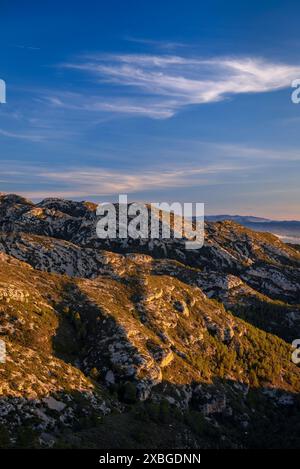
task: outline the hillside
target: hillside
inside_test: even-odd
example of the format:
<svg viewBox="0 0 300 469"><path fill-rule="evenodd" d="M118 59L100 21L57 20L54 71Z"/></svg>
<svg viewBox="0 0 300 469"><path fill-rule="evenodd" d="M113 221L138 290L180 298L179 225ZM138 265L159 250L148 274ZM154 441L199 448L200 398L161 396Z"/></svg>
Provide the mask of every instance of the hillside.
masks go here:
<svg viewBox="0 0 300 469"><path fill-rule="evenodd" d="M35 447L142 447L172 448L227 447L299 447L300 369L292 363L290 342L300 336L300 252L271 235L254 232L233 222L205 223L205 246L197 251L187 251L180 240L99 240L96 235L96 213L94 204L51 199L35 204L16 195L1 195L0 203L0 338L6 342L7 362L0 365L0 446Z"/></svg>
<svg viewBox="0 0 300 469"><path fill-rule="evenodd" d="M274 234L279 237L282 241L293 244L299 244L300 240L300 221L296 220L274 220L257 217L250 216L228 215L211 215L205 217L207 221L214 221L212 222L229 220L240 224L255 231L264 232L269 232Z"/></svg>

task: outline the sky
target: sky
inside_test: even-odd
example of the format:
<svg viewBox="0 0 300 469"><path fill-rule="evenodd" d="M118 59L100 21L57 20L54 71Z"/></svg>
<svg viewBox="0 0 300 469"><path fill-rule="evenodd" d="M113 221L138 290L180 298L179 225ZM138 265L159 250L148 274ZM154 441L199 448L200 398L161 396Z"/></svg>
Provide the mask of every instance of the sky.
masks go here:
<svg viewBox="0 0 300 469"><path fill-rule="evenodd" d="M128 194L129 200L153 202L203 202L207 214L231 214L252 215L281 219L300 219L300 151L299 146L300 106L292 103L292 81L300 78L300 1L253 0L249 1L149 0L87 0L73 4L68 1L0 0L0 78L6 82L6 104L0 104L0 192L17 193L34 200L52 196L79 200L104 201L118 201L118 194Z"/></svg>

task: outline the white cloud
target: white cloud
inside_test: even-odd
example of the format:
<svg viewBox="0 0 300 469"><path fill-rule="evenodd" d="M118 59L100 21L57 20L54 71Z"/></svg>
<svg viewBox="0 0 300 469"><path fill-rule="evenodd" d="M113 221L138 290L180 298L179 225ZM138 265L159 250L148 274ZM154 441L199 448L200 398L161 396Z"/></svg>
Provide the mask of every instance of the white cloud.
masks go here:
<svg viewBox="0 0 300 469"><path fill-rule="evenodd" d="M240 166L224 165L213 165L199 168L181 167L174 169L157 168L153 170L136 171L128 172L124 171L100 168L83 168L67 171L55 172L49 171L41 172L39 176L48 180L67 186L80 187L80 193L83 195L95 194L93 195L110 195L122 192L131 193L148 190L153 190L178 187L187 187L193 183L198 184L208 176L228 172L239 170Z"/></svg>
<svg viewBox="0 0 300 469"><path fill-rule="evenodd" d="M99 98L99 96L88 96L77 93L61 93L54 96L46 96L44 99L54 108L59 108L77 111L84 111L96 113L105 112L123 114L131 114L150 117L154 119L164 119L170 117L175 113L171 102L169 106L165 102L162 106L160 102L154 102L152 99L150 103L145 99L141 104L138 99L112 98L109 100L106 98Z"/></svg>
<svg viewBox="0 0 300 469"><path fill-rule="evenodd" d="M156 55L120 54L118 55L96 55L84 58L81 62L63 64L64 68L82 71L91 74L100 82L106 82L128 88L127 93L135 104L128 102L126 107L120 107L120 112L149 115L151 117L157 117L154 110L160 105L159 117L164 118L170 117L181 108L188 105L221 101L230 96L243 93L256 93L269 92L291 86L292 80L300 76L300 66L272 62L258 58L229 58L223 57L219 58L203 59L170 55ZM118 111L108 104L110 103L103 103L102 110ZM147 113L140 112L147 107ZM149 97L153 98L149 104Z"/></svg>
<svg viewBox="0 0 300 469"><path fill-rule="evenodd" d="M130 194L147 191L163 190L169 188L188 187L193 185L206 184L217 175L241 170L239 164L234 165L230 164L209 165L200 167L178 166L173 169L162 167L157 167L153 169L135 170L118 170L95 167L62 168L58 171L31 165L19 165L15 162L3 161L0 166L2 183L9 183L13 175L15 182L22 180L22 184L29 186L31 190L22 190L22 194L28 197L41 198L50 196L73 197L107 196L122 193ZM41 185L50 189L39 190Z"/></svg>

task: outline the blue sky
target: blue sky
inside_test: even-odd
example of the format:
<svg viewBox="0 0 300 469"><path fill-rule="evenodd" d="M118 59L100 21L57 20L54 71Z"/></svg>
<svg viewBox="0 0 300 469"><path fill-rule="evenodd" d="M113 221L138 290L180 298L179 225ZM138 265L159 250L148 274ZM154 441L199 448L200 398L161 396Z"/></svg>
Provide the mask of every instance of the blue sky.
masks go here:
<svg viewBox="0 0 300 469"><path fill-rule="evenodd" d="M109 2L88 0L71 5L69 1L5 1L1 2L0 37L0 78L7 83L7 103L0 105L0 191L19 193L34 199L52 196L99 201L116 200L119 193L128 193L131 200L204 202L208 213L240 213L284 219L300 219L299 191L300 155L299 145L300 107L291 102L291 81L300 77L300 3L296 1L227 1L167 0L161 1L113 0Z"/></svg>

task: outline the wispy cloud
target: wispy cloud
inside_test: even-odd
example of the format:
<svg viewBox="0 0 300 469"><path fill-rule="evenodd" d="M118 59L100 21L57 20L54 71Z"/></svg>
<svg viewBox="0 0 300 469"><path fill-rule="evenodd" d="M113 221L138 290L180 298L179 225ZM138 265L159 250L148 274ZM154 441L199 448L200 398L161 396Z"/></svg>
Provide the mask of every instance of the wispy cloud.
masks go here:
<svg viewBox="0 0 300 469"><path fill-rule="evenodd" d="M43 122L39 122L38 119L31 118L26 121L30 125L26 127L25 126L20 130L14 130L4 129L0 128L0 136L10 139L19 140L35 143L40 143L45 142L45 143L56 140L60 140L72 137L75 133L71 130L66 130L52 127Z"/></svg>
<svg viewBox="0 0 300 469"><path fill-rule="evenodd" d="M76 187L81 186L85 193L91 193L91 189L93 194L104 195L116 194L123 191L128 193L132 193L146 190L161 189L180 186L185 187L190 185L194 182L196 184L200 182L199 178L204 178L212 175L240 170L240 166L227 165L226 164L195 168L187 167L178 167L174 169L168 169L159 167L152 170L126 172L101 168L83 168L61 172L54 172L48 171L40 173L40 176L45 177L49 180L71 184Z"/></svg>
<svg viewBox="0 0 300 469"><path fill-rule="evenodd" d="M40 50L40 47L25 45L12 45L14 46L10 46L18 49L20 49L32 51L36 51Z"/></svg>
<svg viewBox="0 0 300 469"><path fill-rule="evenodd" d="M156 40L145 38L129 36L125 36L124 39L126 41L147 46L148 46L163 50L167 50L169 51L181 48L186 48L190 46L186 43L183 43L178 41L160 40Z"/></svg>
<svg viewBox="0 0 300 469"><path fill-rule="evenodd" d="M80 93L57 93L56 96L50 95L44 97L44 100L50 104L52 108L63 109L95 113L101 113L124 114L150 117L154 119L164 119L170 117L175 113L171 102L169 107L166 103L162 104L158 101L143 99L141 103L139 99L134 98L130 99L126 98L116 98L112 97L108 100L107 98L102 98L96 95L87 95Z"/></svg>
<svg viewBox="0 0 300 469"><path fill-rule="evenodd" d="M25 140L33 142L40 142L46 139L45 138L45 137L41 135L33 134L28 132L24 133L13 132L1 129L0 130L0 135L4 136L4 137L16 139Z"/></svg>
<svg viewBox="0 0 300 469"><path fill-rule="evenodd" d="M159 157L150 164L142 163L138 160L123 168L114 168L102 165L83 165L72 162L68 164L62 162L54 169L48 165L30 163L26 164L22 161L0 161L0 180L2 191L11 192L17 191L28 197L37 199L54 196L69 198L77 197L83 199L109 197L124 192L138 197L146 193L155 196L158 192L167 191L175 192L182 188L191 189L211 186L239 184L243 181L249 185L254 184L258 187L257 179L261 180L264 174L268 174L270 168L277 169L278 177L280 179L282 165L288 161L297 165L300 160L300 153L295 149L281 149L263 148L239 144L204 142L190 142L193 158L188 158L189 147L181 148L181 142L175 140L174 145L179 149L175 159L159 161ZM274 191L274 186L261 185L270 196L270 190ZM284 187L284 192L293 190L292 183L288 189ZM279 184L278 189L283 189Z"/></svg>
<svg viewBox="0 0 300 469"><path fill-rule="evenodd" d="M61 168L54 172L51 168L29 165L21 165L16 162L6 162L0 164L2 184L9 183L13 177L15 182L22 181L22 185L26 188L20 192L27 197L41 198L50 196L73 197L108 196L124 192L130 194L148 191L164 190L169 188L188 187L192 185L207 184L218 175L235 172L242 169L239 164L223 164L193 167L189 166L178 166L173 169L169 169L161 166L152 169L118 170L108 168L94 167ZM27 185L31 189L26 189Z"/></svg>
<svg viewBox="0 0 300 469"><path fill-rule="evenodd" d="M147 115L152 117L169 118L184 106L216 102L237 94L270 92L290 86L292 80L300 75L300 66L280 63L275 63L259 58L229 58L225 57L205 59L172 55L117 54L113 55L96 55L84 58L77 62L62 64L64 68L88 73L101 83L109 83L121 87L127 88L127 105L120 108L120 112ZM117 112L116 108L104 99L100 106L101 110ZM147 112L141 112L147 107Z"/></svg>
<svg viewBox="0 0 300 469"><path fill-rule="evenodd" d="M241 162L243 158L256 164L260 161L266 163L271 161L276 162L276 161L293 162L291 161L300 162L300 150L291 148L286 148L256 147L252 145L224 143L206 143L206 149L210 148L214 155L220 155L224 158L239 159Z"/></svg>

